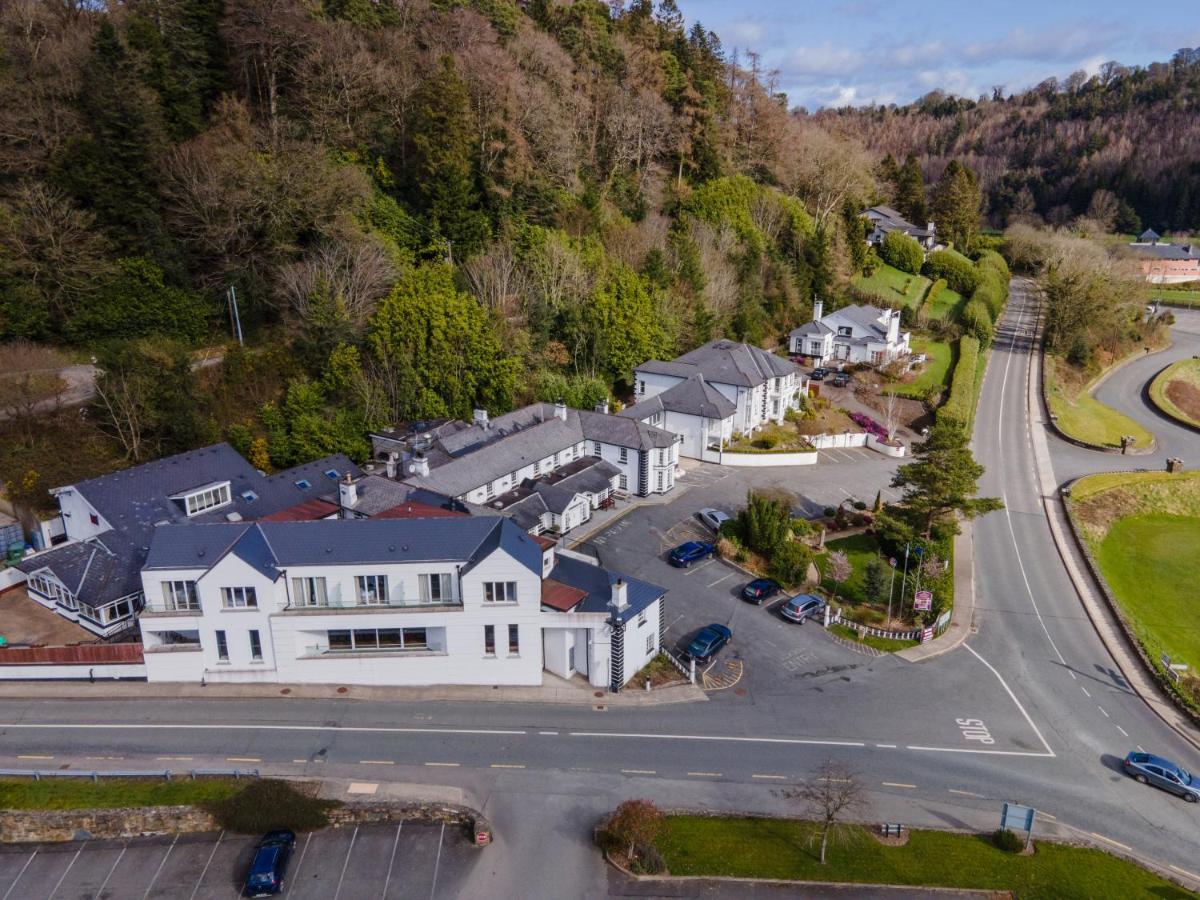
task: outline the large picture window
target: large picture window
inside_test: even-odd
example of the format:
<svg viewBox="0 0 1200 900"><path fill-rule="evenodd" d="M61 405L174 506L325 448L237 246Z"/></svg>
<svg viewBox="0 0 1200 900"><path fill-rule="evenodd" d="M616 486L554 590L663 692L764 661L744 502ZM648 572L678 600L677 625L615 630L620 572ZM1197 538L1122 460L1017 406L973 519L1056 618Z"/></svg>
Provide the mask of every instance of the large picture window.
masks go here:
<svg viewBox="0 0 1200 900"><path fill-rule="evenodd" d="M420 574L419 579L420 601L424 603L445 603L454 601L453 588L453 575L446 573L436 573L432 574Z"/></svg>
<svg viewBox="0 0 1200 900"><path fill-rule="evenodd" d="M223 484L212 488L189 495L185 499L188 517L193 516L213 508L229 503L231 498L229 485Z"/></svg>
<svg viewBox="0 0 1200 900"><path fill-rule="evenodd" d="M223 587L221 591L223 608L230 609L256 608L258 604L254 587Z"/></svg>
<svg viewBox="0 0 1200 900"><path fill-rule="evenodd" d="M517 583L513 581L506 582L487 582L483 583L484 591L484 603L517 603Z"/></svg>
<svg viewBox="0 0 1200 900"><path fill-rule="evenodd" d="M325 577L293 577L292 581L293 587L293 603L298 606L328 606L326 583Z"/></svg>
<svg viewBox="0 0 1200 900"><path fill-rule="evenodd" d="M357 601L359 605L386 605L388 601L387 575L363 575L355 577L356 585Z"/></svg>
<svg viewBox="0 0 1200 900"><path fill-rule="evenodd" d="M195 581L174 580L162 582L163 598L164 607L168 610L198 610L200 606Z"/></svg>
<svg viewBox="0 0 1200 900"><path fill-rule="evenodd" d="M329 652L355 652L421 650L428 649L428 636L426 628L395 628L393 629L373 629L331 630L327 632Z"/></svg>

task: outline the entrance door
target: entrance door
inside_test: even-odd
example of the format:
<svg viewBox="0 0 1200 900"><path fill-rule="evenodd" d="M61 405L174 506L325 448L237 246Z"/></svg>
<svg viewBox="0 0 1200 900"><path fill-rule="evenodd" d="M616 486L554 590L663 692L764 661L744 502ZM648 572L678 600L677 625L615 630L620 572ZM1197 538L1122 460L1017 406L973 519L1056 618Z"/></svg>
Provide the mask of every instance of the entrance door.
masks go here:
<svg viewBox="0 0 1200 900"><path fill-rule="evenodd" d="M573 643L568 649L567 668L569 674L575 672L575 647Z"/></svg>

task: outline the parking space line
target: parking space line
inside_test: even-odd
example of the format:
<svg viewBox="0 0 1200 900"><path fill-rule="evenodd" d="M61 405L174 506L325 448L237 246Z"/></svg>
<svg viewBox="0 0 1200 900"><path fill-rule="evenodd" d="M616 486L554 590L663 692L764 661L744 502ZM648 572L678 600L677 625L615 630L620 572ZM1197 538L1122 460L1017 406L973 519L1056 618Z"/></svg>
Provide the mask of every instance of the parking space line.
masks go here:
<svg viewBox="0 0 1200 900"><path fill-rule="evenodd" d="M696 574L706 568L714 564L715 560L710 557L709 559L697 567L689 569L689 571L685 572L684 577L689 577Z"/></svg>
<svg viewBox="0 0 1200 900"><path fill-rule="evenodd" d="M313 832L309 832L306 836L296 867L291 876L291 880L293 885L298 883L298 877L304 861L307 849Z"/></svg>
<svg viewBox="0 0 1200 900"><path fill-rule="evenodd" d="M97 891L96 896L101 897L106 896L104 892L108 883L128 848L127 843L122 846L121 850ZM189 900L195 897L195 892L199 885L199 881L191 896Z"/></svg>
<svg viewBox="0 0 1200 900"><path fill-rule="evenodd" d="M225 832L223 829L219 834L217 839L201 871L190 895L188 900L194 900L195 896L199 889L223 838ZM103 884L99 893L98 891L98 896L103 896ZM112 870L110 870L109 877L115 869L116 865L115 862ZM124 847L121 854L124 855ZM108 879L106 877L105 885ZM120 857L117 858L119 863Z"/></svg>
<svg viewBox="0 0 1200 900"><path fill-rule="evenodd" d="M440 863L440 859L444 837L445 827L445 823L443 821L439 835L439 842L436 856L430 895L431 899L435 897Z"/></svg>
<svg viewBox="0 0 1200 900"><path fill-rule="evenodd" d="M179 837L179 833L177 831L173 840L159 864L146 890L143 895L143 900L149 897L151 891L156 881L164 867Z"/></svg>
<svg viewBox="0 0 1200 900"><path fill-rule="evenodd" d="M1129 737L1129 735L1121 726L1117 725L1115 726L1119 732L1125 737Z"/></svg>
<svg viewBox="0 0 1200 900"><path fill-rule="evenodd" d="M948 789L949 793L977 798L984 798L984 795L977 794L972 792L955 789Z"/></svg>
<svg viewBox="0 0 1200 900"><path fill-rule="evenodd" d="M57 891L65 879L86 845L87 841L85 840L80 845L76 853L73 857L48 896L47 900L52 900Z"/></svg>
<svg viewBox="0 0 1200 900"><path fill-rule="evenodd" d="M8 889L0 900L7 900L29 866L37 855L39 851L35 849L21 869Z"/></svg>
<svg viewBox="0 0 1200 900"><path fill-rule="evenodd" d="M714 581L709 583L707 586L711 588L731 578L734 574L733 572L729 572L720 578Z"/></svg>
<svg viewBox="0 0 1200 900"><path fill-rule="evenodd" d="M352 834L351 841L348 848L339 879L334 895L334 900L338 898L348 866L349 861L357 835L358 830L358 826L356 825Z"/></svg>
<svg viewBox="0 0 1200 900"><path fill-rule="evenodd" d="M1110 716L1107 712L1103 707L1097 706L1099 707L1097 707L1100 711L1106 718L1110 718Z"/></svg>
<svg viewBox="0 0 1200 900"><path fill-rule="evenodd" d="M401 820L397 825L396 832L390 857L384 885L381 895L381 900L386 900L390 880L393 870L396 853L403 823Z"/></svg>
<svg viewBox="0 0 1200 900"><path fill-rule="evenodd" d="M883 781L881 784L889 787L911 789L915 789L918 787L914 784L902 783L898 783Z"/></svg>

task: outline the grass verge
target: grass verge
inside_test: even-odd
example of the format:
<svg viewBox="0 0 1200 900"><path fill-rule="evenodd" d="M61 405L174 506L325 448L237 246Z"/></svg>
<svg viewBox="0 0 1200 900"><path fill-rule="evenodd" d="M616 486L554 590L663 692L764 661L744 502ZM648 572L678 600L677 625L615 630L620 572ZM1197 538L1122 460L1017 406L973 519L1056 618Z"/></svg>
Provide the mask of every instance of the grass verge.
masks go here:
<svg viewBox="0 0 1200 900"><path fill-rule="evenodd" d="M1145 897L1186 898L1192 894L1142 868L1095 849L1040 842L1033 856L1012 855L997 848L988 836L913 830L905 846L884 846L862 829L850 828L844 840L830 847L826 866L818 862L813 824L802 821L670 815L657 845L671 874L681 876L716 876L888 884L1008 891L1025 900L1060 900Z"/></svg>
<svg viewBox="0 0 1200 900"><path fill-rule="evenodd" d="M1134 446L1139 449L1151 446L1153 435L1136 421L1095 399L1090 392L1093 382L1081 383L1063 360L1053 354L1045 354L1045 388L1050 410L1056 417L1059 429L1073 439L1095 446L1110 448L1120 448L1122 436L1129 435L1135 438Z"/></svg>
<svg viewBox="0 0 1200 900"><path fill-rule="evenodd" d="M910 640L900 640L880 637L868 634L860 638L858 632L851 628L838 624L832 624L828 630L844 639L865 645L884 652L896 652L917 645L920 641Z"/></svg>
<svg viewBox="0 0 1200 900"><path fill-rule="evenodd" d="M110 779L94 782L77 779L47 779L36 781L30 779L0 780L0 808L28 810L64 810L209 804L226 800L244 789L249 782L229 779L175 780L127 779Z"/></svg>
<svg viewBox="0 0 1200 900"><path fill-rule="evenodd" d="M912 382L893 384L886 389L900 396L919 400L931 386L943 391L948 387L951 369L957 355L957 347L949 343L928 338L912 338L911 349L914 354L924 353L927 357L927 361L923 369Z"/></svg>
<svg viewBox="0 0 1200 900"><path fill-rule="evenodd" d="M1151 383L1149 393L1151 400L1158 408L1169 416L1191 427L1200 428L1200 418L1195 414L1200 401L1200 360L1192 358L1178 361L1161 372Z"/></svg>

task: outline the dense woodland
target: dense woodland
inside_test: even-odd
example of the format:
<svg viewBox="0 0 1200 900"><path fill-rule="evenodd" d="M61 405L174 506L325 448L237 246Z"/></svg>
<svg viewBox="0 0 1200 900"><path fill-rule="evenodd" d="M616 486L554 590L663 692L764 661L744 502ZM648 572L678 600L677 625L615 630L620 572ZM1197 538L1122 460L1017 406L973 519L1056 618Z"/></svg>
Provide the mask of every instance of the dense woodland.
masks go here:
<svg viewBox="0 0 1200 900"><path fill-rule="evenodd" d="M1101 209L1124 233L1137 233L1143 227L1186 233L1200 232L1200 50L1182 49L1168 62L1129 68L1113 61L1103 65L1094 77L1078 71L1061 82L1052 78L1027 91L1006 95L1002 86L995 87L991 98L962 99L936 91L909 105L823 111L814 118L827 127L861 137L873 151L902 162L911 154L927 182L936 179L951 160L961 161L976 173L986 198L985 211L996 227L1036 217L1058 226L1088 212L1096 193L1103 190Z"/></svg>

